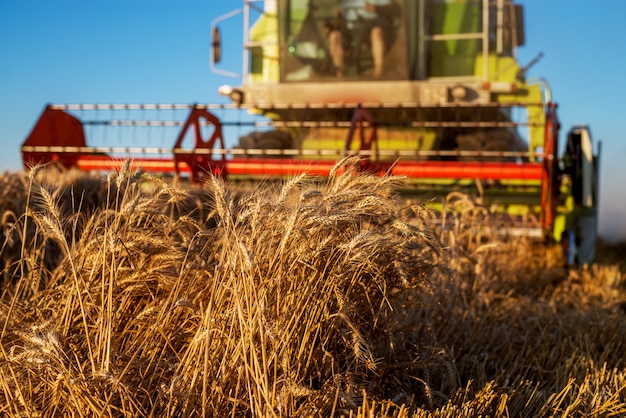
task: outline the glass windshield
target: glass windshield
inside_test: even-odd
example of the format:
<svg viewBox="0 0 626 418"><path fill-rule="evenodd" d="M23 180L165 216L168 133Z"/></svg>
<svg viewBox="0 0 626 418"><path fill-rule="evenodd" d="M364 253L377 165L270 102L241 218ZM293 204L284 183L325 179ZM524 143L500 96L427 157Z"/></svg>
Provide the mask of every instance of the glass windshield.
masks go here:
<svg viewBox="0 0 626 418"><path fill-rule="evenodd" d="M407 54L404 15L404 0L285 0L281 10L283 18L281 22L281 80L286 81L301 81L325 79L350 80L367 79L407 79Z"/></svg>
<svg viewBox="0 0 626 418"><path fill-rule="evenodd" d="M483 0L430 0L422 18L426 42L422 48L427 55L427 74L421 73L417 78L434 77L454 77L481 76L483 59L488 59L490 53L494 57L512 57L516 46L523 44L522 15L521 9L508 0L504 0L487 2ZM482 21L485 17L483 8L488 5L488 24L486 30ZM421 25L417 24L413 30L418 30ZM488 43L484 44L485 39Z"/></svg>

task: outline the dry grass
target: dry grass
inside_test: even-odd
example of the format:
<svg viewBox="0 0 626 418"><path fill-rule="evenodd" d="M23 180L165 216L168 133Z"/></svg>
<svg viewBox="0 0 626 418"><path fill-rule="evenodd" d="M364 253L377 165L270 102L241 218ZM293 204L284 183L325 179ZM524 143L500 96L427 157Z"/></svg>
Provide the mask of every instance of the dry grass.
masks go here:
<svg viewBox="0 0 626 418"><path fill-rule="evenodd" d="M379 416L402 417L533 416L622 416L626 411L624 276L617 265L593 265L589 269L564 272L556 251L492 233L500 226L492 221L489 230L479 227L492 218L490 213L461 196L450 195L449 212L435 215L421 206L402 207L392 191L399 179L354 175L347 159L326 183L299 176L279 186L267 184L241 192L215 179L200 189L185 188L132 171L129 166L105 179L38 169L29 175L5 174L2 180L2 279L0 305L0 416L171 416Z"/></svg>

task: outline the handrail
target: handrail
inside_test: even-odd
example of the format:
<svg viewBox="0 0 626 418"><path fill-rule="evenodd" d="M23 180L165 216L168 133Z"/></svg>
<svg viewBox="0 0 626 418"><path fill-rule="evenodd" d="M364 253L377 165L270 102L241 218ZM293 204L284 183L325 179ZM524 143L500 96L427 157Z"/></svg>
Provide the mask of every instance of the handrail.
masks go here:
<svg viewBox="0 0 626 418"><path fill-rule="evenodd" d="M358 106L362 108L375 109L379 108L417 109L446 108L501 108L524 107L548 107L550 100L544 102L489 102L480 104L468 102L449 102L425 105L418 102L385 102L381 103L359 102L325 103L317 103L313 102L305 103L278 104L268 105L261 103L252 103L241 105L235 105L231 103L217 104L213 103L207 104L136 104L132 103L126 104L117 103L111 104L85 104L81 103L59 104L51 104L46 107L57 110L75 110L84 111L107 110L188 110L198 106L213 110L221 110L249 108L262 108L266 110L299 109L353 109Z"/></svg>
<svg viewBox="0 0 626 418"><path fill-rule="evenodd" d="M257 156L343 156L347 154L352 155L371 156L375 154L384 157L465 157L522 159L529 158L542 159L545 155L539 152L533 153L521 151L481 151L459 150L360 150L326 149L268 149L252 148L208 149L204 148L190 149L176 149L156 147L94 147L88 146L84 147L68 146L43 146L22 146L22 152L43 153L68 153L91 154L155 154L166 155L181 154L204 155Z"/></svg>

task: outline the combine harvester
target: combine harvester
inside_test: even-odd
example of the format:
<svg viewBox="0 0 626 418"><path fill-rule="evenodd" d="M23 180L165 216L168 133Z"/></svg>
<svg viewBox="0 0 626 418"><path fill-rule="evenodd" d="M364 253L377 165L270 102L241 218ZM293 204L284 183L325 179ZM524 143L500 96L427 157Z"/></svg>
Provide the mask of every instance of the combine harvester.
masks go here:
<svg viewBox="0 0 626 418"><path fill-rule="evenodd" d="M243 7L214 20L212 27L213 36L211 66L215 73L241 78L241 84L218 88L232 103L211 105L89 104L48 105L21 148L25 167L48 162L86 170L111 170L130 158L146 171L180 174L199 182L209 173L231 178L266 178L289 176L303 172L326 177L339 158L353 154L361 156L360 169L380 175L391 174L407 177L407 189L429 201L441 201L453 190L477 196L515 221L510 230L540 239L562 241L571 260L576 250L579 262L593 262L596 234L598 157L593 154L590 130L583 125L570 129L563 155L558 155L559 120L547 81L526 79L526 72L541 56L522 67L516 58L516 48L524 44L523 7L510 0L350 0L243 0ZM236 74L219 66L222 52L219 27L225 20L243 18L243 74ZM239 144L227 149L223 132L230 130L239 133Z"/></svg>

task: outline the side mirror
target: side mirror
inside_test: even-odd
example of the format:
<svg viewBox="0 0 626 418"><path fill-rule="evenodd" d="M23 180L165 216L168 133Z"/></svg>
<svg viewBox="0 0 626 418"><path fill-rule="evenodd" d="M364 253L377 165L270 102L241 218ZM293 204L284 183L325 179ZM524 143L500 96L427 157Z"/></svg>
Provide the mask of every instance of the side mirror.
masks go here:
<svg viewBox="0 0 626 418"><path fill-rule="evenodd" d="M218 64L221 60L221 40L220 31L218 27L214 27L212 31L212 40L211 44L212 54L213 63Z"/></svg>
<svg viewBox="0 0 626 418"><path fill-rule="evenodd" d="M210 29L211 33L211 39L210 68L213 73L235 78L239 78L243 75L233 72L232 72L217 68L216 64L220 63L222 57L221 36L218 24L239 14L243 13L244 8L240 8L215 18L211 23Z"/></svg>

